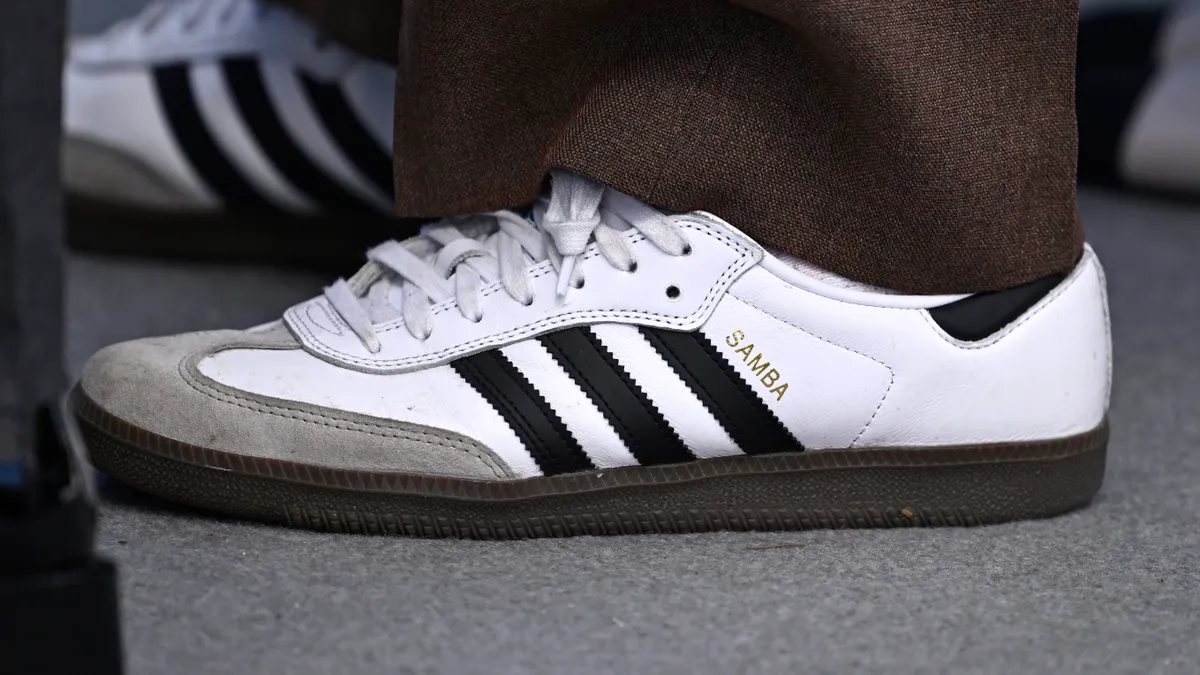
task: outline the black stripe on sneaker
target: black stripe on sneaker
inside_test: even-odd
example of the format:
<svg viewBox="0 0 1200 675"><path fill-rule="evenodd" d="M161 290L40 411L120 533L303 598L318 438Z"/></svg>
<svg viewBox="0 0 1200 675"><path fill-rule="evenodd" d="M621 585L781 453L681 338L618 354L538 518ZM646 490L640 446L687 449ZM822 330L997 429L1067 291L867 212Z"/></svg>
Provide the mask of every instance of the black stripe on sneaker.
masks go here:
<svg viewBox="0 0 1200 675"><path fill-rule="evenodd" d="M497 350L491 350L452 362L451 367L497 410L524 445L545 475L553 475L593 469L594 465L562 421L546 401L525 377Z"/></svg>
<svg viewBox="0 0 1200 675"><path fill-rule="evenodd" d="M802 451L803 447L759 397L748 383L708 339L698 332L688 333L641 327L642 334L694 393L745 454L762 454L786 451Z"/></svg>
<svg viewBox="0 0 1200 675"><path fill-rule="evenodd" d="M370 134L359 116L347 100L341 87L335 83L321 83L305 73L300 76L306 96L335 142L350 161L384 194L391 198L394 193L392 157Z"/></svg>
<svg viewBox="0 0 1200 675"><path fill-rule="evenodd" d="M195 100L188 64L170 64L153 69L153 78L160 107L177 144L202 181L223 200L226 206L242 206L269 211L280 211L277 207L260 193L231 161L224 155L203 118Z"/></svg>
<svg viewBox="0 0 1200 675"><path fill-rule="evenodd" d="M322 205L337 211L348 212L376 211L371 206L342 187L317 166L289 135L269 95L257 59L240 57L225 60L222 65L226 80L240 113L263 151L279 171L290 183Z"/></svg>
<svg viewBox="0 0 1200 675"><path fill-rule="evenodd" d="M652 402L633 380L625 369L588 328L572 328L545 335L539 340L564 370L585 393L603 415L640 464L645 466L686 462L696 459Z"/></svg>

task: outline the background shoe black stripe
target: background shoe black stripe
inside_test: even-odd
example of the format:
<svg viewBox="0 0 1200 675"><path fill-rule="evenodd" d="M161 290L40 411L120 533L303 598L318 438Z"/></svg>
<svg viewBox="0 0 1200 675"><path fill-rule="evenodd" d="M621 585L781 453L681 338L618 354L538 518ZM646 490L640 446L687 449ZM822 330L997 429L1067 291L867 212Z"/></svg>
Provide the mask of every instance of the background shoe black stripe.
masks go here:
<svg viewBox="0 0 1200 675"><path fill-rule="evenodd" d="M258 62L252 58L235 58L224 61L223 70L232 94L243 117L255 138L267 156L288 181L322 205L340 212L376 212L374 208L349 192L324 173L296 144L288 134L268 94Z"/></svg>
<svg viewBox="0 0 1200 675"><path fill-rule="evenodd" d="M153 75L158 100L171 131L180 148L203 182L224 201L226 206L242 206L276 212L281 210L258 192L236 166L225 157L199 111L191 84L188 64L173 64L154 68Z"/></svg>
<svg viewBox="0 0 1200 675"><path fill-rule="evenodd" d="M562 421L532 385L501 353L493 349L453 362L450 366L498 411L528 450L545 475L552 475L594 469L594 465Z"/></svg>
<svg viewBox="0 0 1200 675"><path fill-rule="evenodd" d="M697 396L745 454L762 454L786 451L802 451L804 447L787 429L715 346L701 334L670 331L642 327L642 334Z"/></svg>
<svg viewBox="0 0 1200 675"><path fill-rule="evenodd" d="M637 460L643 466L687 462L696 459L651 401L632 379L627 372L591 331L585 328L574 328L548 334L539 339L542 344L599 409Z"/></svg>
<svg viewBox="0 0 1200 675"><path fill-rule="evenodd" d="M301 74L300 78L307 97L333 139L352 163L382 192L390 198L394 195L393 164L392 157L370 134L359 116L349 104L340 86L335 83L320 83L307 74Z"/></svg>

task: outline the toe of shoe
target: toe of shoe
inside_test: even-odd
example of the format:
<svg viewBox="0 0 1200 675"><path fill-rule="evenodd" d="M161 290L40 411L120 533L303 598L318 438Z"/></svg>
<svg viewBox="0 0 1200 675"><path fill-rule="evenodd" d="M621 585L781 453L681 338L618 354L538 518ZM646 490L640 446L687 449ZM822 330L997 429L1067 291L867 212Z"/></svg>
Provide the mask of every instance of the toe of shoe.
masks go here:
<svg viewBox="0 0 1200 675"><path fill-rule="evenodd" d="M206 378L195 366L205 356L225 348L299 349L283 329L259 334L234 331L222 331L137 340L113 345L99 352L86 365L78 388L87 408L82 420L108 433L119 430L127 443L137 444L141 449L182 459L270 472L282 467L285 473L296 472L297 467L315 467L345 472L398 473L489 480L511 478L512 472L497 455L476 440L452 432L400 421L383 419L242 392Z"/></svg>
<svg viewBox="0 0 1200 675"><path fill-rule="evenodd" d="M100 410L128 424L151 433L169 436L187 435L197 415L201 412L199 392L189 385L181 370L189 357L205 353L237 340L240 334L235 331L217 331L128 341L109 346L96 353L85 365L79 384L79 392Z"/></svg>

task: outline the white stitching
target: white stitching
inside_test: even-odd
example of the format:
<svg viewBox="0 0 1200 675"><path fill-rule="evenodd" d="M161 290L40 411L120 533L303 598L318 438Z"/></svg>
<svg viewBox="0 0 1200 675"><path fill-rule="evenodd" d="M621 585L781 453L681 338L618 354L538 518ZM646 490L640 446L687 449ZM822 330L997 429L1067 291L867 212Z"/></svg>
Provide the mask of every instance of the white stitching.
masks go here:
<svg viewBox="0 0 1200 675"><path fill-rule="evenodd" d="M946 333L932 318L931 314L926 310L911 310L920 312L924 320L943 341L962 350L978 350L988 348L998 344L1003 340L1014 333L1017 329L1050 306L1056 299L1066 293L1078 280L1089 263L1095 262L1094 254L1088 253L1090 260L1077 266L1073 273L1017 320L1009 324L996 333L978 342L967 342L956 339ZM1107 302L1104 309L1107 313Z"/></svg>
<svg viewBox="0 0 1200 675"><path fill-rule="evenodd" d="M457 306L457 300L452 298L432 306L431 311L436 315L447 311ZM486 298L503 289L503 283L495 282L480 289L481 296ZM537 279L551 273L554 269L547 263L543 263L530 275L531 279ZM384 328L380 329L379 332L394 330L404 326L402 319L386 323ZM587 261L600 255L598 251L592 250L582 256L582 261ZM639 234L631 238L631 243L637 243L646 238Z"/></svg>
<svg viewBox="0 0 1200 675"><path fill-rule="evenodd" d="M401 369L414 363L431 366L449 358L467 353L484 343L495 344L522 338L557 326L602 321L635 321L648 319L657 323L679 328L686 327L714 307L728 281L748 267L746 261L753 260L752 248L719 230L702 224L689 221L680 224L685 228L705 232L711 237L740 251L739 257L733 261L711 286L703 301L694 313L680 319L657 313L642 311L597 310L562 314L501 333L488 335L435 352L389 360L374 360L361 358L344 352L321 341L300 318L296 308L289 309L286 315L296 318L293 322L312 344L304 346L316 353L359 367L369 372ZM587 255L593 257L600 254L593 249Z"/></svg>
<svg viewBox="0 0 1200 675"><path fill-rule="evenodd" d="M213 352L205 348L182 359L179 364L179 373L187 385L198 393L219 402L254 412L303 422L340 430L351 431L381 438L391 438L419 442L465 453L477 459L498 478L504 479L512 477L495 464L493 458L481 452L479 448L459 441L449 440L430 433L397 430L384 425L339 419L335 417L317 414L300 409L268 403L225 392L206 384L200 378L193 374L189 366L190 362L228 350L248 347L261 348L253 345L224 345Z"/></svg>

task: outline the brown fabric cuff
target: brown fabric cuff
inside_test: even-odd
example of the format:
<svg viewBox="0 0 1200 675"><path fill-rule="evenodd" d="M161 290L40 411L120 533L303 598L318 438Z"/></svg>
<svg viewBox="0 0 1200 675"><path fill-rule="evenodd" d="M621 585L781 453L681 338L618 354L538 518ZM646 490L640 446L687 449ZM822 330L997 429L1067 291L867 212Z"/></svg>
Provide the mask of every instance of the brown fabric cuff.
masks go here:
<svg viewBox="0 0 1200 675"><path fill-rule="evenodd" d="M967 292L1001 288L1072 268L1083 244L1073 196L1076 152L1073 83L1076 7L1074 0L1019 0L930 3L923 0L742 0L741 6L715 0L636 2L616 0L460 0L406 4L398 81L396 141L398 208L403 215L433 216L508 207L532 199L550 167L569 168L667 208L710 210L765 243L859 281L916 293Z"/></svg>

